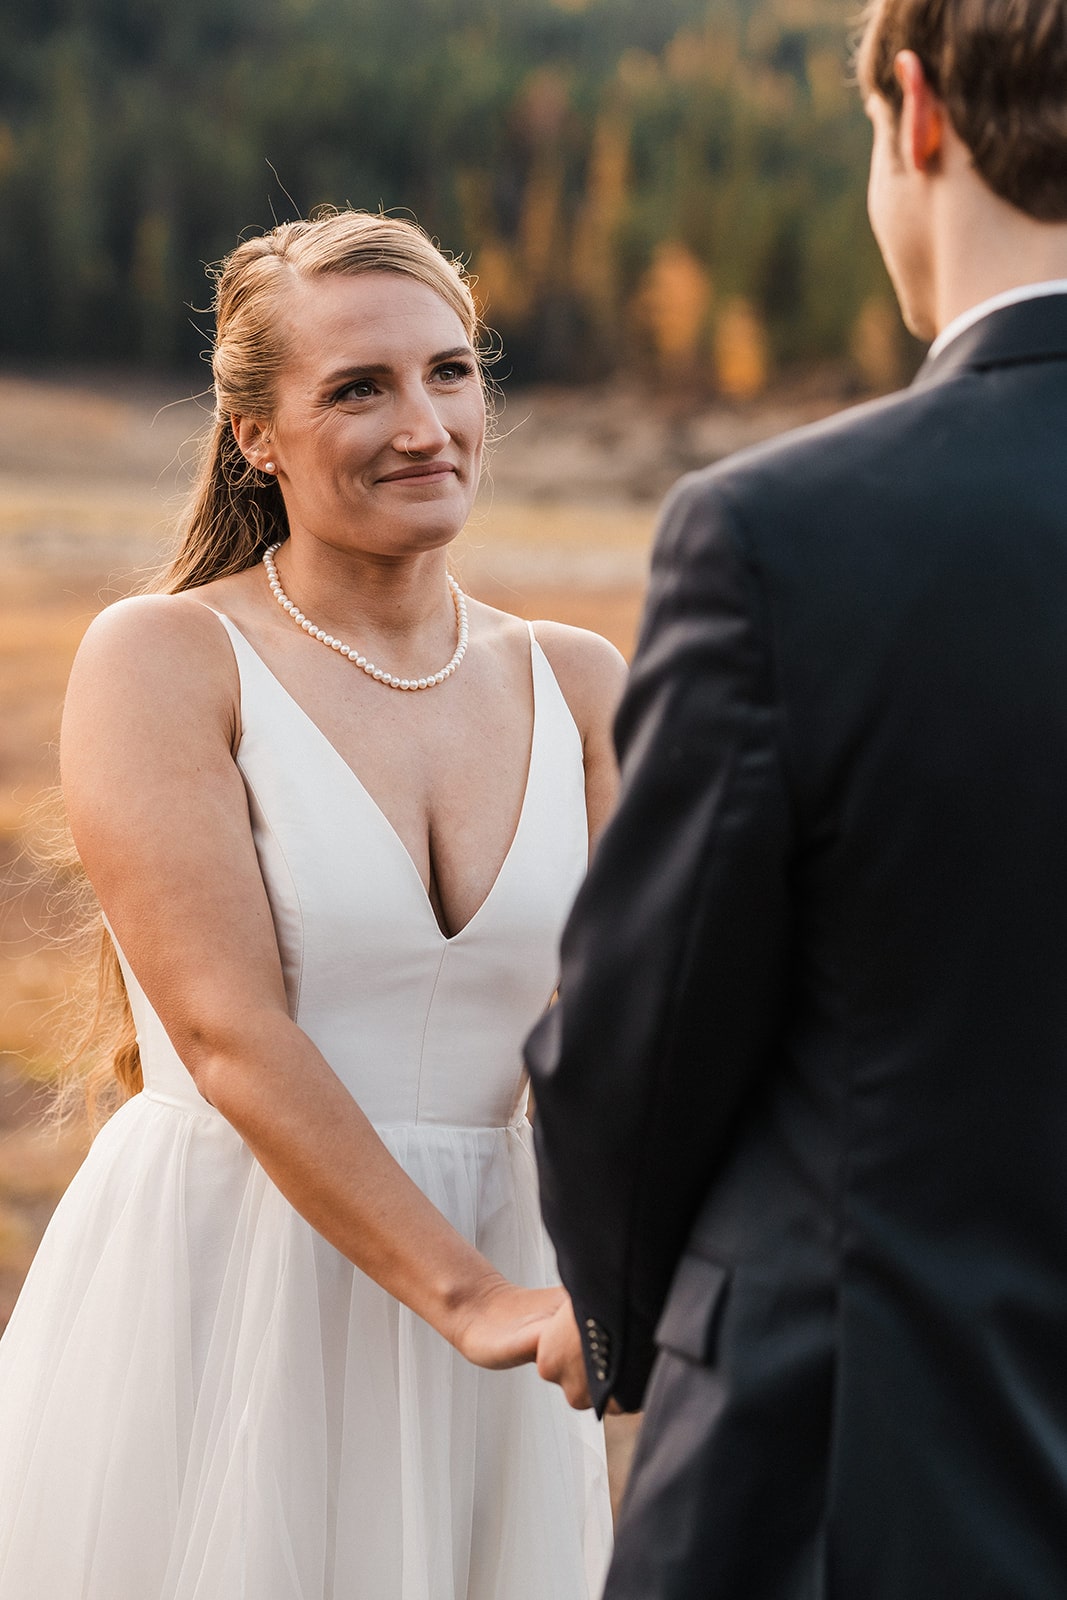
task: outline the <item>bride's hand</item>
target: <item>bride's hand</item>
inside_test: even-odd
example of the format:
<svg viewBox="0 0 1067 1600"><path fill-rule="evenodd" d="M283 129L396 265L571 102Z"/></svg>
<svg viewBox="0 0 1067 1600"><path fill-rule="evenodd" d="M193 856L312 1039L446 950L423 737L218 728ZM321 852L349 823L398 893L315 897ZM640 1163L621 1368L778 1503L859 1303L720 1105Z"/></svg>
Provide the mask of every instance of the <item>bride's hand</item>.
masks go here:
<svg viewBox="0 0 1067 1600"><path fill-rule="evenodd" d="M474 1293L456 1311L447 1335L454 1346L465 1358L477 1366L493 1369L509 1368L534 1361L541 1331L567 1297L563 1288L528 1289L516 1286L501 1276L495 1274L482 1282Z"/></svg>

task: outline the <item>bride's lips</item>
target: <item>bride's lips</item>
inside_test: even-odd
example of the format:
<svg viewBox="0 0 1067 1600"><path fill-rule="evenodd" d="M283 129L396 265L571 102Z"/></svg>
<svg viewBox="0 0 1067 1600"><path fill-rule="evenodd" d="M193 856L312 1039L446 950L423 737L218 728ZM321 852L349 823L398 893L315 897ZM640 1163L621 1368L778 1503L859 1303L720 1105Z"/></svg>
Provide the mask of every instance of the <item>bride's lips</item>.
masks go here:
<svg viewBox="0 0 1067 1600"><path fill-rule="evenodd" d="M458 470L452 463L442 462L434 462L407 467L382 476L377 481L381 483L412 482L438 480L451 474L458 476Z"/></svg>

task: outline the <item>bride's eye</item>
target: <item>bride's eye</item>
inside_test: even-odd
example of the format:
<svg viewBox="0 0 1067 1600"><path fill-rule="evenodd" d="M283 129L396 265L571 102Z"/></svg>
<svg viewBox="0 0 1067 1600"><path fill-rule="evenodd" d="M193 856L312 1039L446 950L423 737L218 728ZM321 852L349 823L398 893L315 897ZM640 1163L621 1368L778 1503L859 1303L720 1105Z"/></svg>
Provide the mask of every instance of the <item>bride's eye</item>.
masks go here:
<svg viewBox="0 0 1067 1600"><path fill-rule="evenodd" d="M442 364L435 369L435 376L447 383L457 383L470 376L472 369L470 363L461 361L451 361Z"/></svg>
<svg viewBox="0 0 1067 1600"><path fill-rule="evenodd" d="M336 394L335 399L340 401L349 400L358 400L368 398L376 392L376 386L371 379L358 379L347 384Z"/></svg>

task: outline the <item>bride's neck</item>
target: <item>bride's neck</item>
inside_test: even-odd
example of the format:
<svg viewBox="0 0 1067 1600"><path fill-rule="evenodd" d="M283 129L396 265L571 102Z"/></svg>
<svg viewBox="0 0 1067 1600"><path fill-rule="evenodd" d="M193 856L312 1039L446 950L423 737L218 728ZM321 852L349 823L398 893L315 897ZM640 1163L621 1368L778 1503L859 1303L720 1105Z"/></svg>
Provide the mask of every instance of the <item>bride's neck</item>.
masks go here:
<svg viewBox="0 0 1067 1600"><path fill-rule="evenodd" d="M378 638L414 638L441 625L442 619L452 628L454 612L447 582L447 547L407 556L391 557L320 546L313 548L288 538L274 557L284 593L318 626L338 635L372 632Z"/></svg>

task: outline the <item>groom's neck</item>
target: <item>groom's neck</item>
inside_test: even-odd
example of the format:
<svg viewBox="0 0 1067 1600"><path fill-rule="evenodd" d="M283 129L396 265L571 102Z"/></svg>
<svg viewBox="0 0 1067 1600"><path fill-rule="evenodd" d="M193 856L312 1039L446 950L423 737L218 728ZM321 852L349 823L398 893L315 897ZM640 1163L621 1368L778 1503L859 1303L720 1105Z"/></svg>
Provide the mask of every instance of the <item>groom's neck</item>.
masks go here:
<svg viewBox="0 0 1067 1600"><path fill-rule="evenodd" d="M1040 222L998 197L970 166L945 172L932 216L932 319L938 332L963 313L993 296L1033 283L1067 278L1067 222Z"/></svg>

